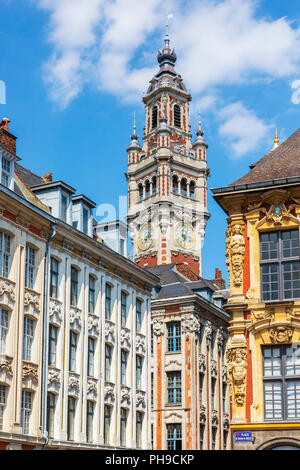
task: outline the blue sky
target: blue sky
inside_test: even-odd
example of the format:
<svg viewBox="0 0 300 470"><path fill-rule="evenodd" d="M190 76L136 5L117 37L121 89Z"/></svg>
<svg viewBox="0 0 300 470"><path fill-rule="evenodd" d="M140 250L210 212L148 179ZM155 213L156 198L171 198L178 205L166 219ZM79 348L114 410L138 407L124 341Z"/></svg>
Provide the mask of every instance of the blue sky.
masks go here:
<svg viewBox="0 0 300 470"><path fill-rule="evenodd" d="M198 110L202 116L202 122L208 144L208 164L212 172L207 184L209 188L227 185L246 173L250 164L262 157L272 147L276 126L281 142L300 127L300 0L225 0L219 1L167 0L163 3L157 0L24 0L0 0L0 28L1 32L0 79L6 82L6 104L0 104L1 116L11 118L11 131L18 136L17 150L23 165L40 175L52 171L55 179L62 179L99 204L108 203L117 207L119 195L126 195L127 187L124 173L127 169L126 149L132 128L132 116L136 111L138 132L141 137L144 121L144 109L141 99L157 67L156 55L164 34L164 14L174 13L170 23L171 46L175 46L178 58L176 69L184 79L193 96L191 111L192 131L196 131ZM208 223L203 255L203 275L209 278L214 276L215 267L219 267L227 277L225 262L225 240L226 216L208 193L211 218Z"/></svg>

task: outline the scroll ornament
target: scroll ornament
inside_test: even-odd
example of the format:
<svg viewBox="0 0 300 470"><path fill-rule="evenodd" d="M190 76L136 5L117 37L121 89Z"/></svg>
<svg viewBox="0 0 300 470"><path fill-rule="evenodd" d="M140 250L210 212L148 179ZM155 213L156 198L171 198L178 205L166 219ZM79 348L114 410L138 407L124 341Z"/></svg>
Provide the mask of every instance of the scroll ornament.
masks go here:
<svg viewBox="0 0 300 470"><path fill-rule="evenodd" d="M232 278L232 282L235 287L241 287L243 280L243 270L245 251L245 242L243 234L244 230L243 225L234 225L227 231L226 254L227 259L226 264L229 272L231 272Z"/></svg>
<svg viewBox="0 0 300 470"><path fill-rule="evenodd" d="M246 378L247 366L246 357L247 355L246 348L235 348L227 351L228 371L228 378L231 388L233 396L238 407L239 406L244 406L245 402L246 390Z"/></svg>

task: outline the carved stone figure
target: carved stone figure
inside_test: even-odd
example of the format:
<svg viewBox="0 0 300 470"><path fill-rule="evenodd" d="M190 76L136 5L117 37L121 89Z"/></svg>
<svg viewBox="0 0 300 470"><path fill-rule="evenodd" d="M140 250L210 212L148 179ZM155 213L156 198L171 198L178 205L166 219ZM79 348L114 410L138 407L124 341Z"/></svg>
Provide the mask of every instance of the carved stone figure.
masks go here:
<svg viewBox="0 0 300 470"><path fill-rule="evenodd" d="M163 320L159 319L154 319L152 323L153 329L153 333L157 336L161 336L163 333L163 327L164 323Z"/></svg>
<svg viewBox="0 0 300 470"><path fill-rule="evenodd" d="M243 406L245 402L246 388L246 375L247 369L246 354L246 348L235 348L227 351L228 369L228 379L231 386L233 396L238 406Z"/></svg>
<svg viewBox="0 0 300 470"><path fill-rule="evenodd" d="M235 287L241 287L243 280L243 269L245 250L245 242L243 234L244 228L242 225L236 224L231 227L227 232L227 250L226 248L227 266L230 273L231 270L232 278L232 282Z"/></svg>

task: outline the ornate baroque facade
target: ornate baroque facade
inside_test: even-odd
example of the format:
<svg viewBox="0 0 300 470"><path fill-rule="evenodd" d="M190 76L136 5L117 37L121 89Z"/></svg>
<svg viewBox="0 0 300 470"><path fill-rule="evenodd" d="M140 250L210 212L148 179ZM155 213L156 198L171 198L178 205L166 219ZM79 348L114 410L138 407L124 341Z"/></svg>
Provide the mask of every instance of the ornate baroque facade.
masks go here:
<svg viewBox="0 0 300 470"><path fill-rule="evenodd" d="M228 224L226 248L227 264L230 275L230 295L226 309L230 314L230 338L227 351L228 377L231 387L232 425L235 441L234 449L264 449L279 446L300 446L300 369L299 352L300 328L300 274L299 251L300 203L299 159L300 147L300 129L284 142L252 166L249 173L228 187L213 189L214 197L228 215ZM239 442L235 434L242 431L252 431L252 442Z"/></svg>

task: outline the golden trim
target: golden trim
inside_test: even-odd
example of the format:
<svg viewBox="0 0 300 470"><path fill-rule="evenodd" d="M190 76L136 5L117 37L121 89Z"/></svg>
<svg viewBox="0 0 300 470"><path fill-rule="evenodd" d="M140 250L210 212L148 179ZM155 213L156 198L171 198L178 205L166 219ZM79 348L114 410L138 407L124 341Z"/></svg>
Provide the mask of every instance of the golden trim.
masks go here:
<svg viewBox="0 0 300 470"><path fill-rule="evenodd" d="M230 427L232 431L245 430L260 430L281 429L300 429L300 422L298 423L277 423L249 424L241 424L237 425L233 424Z"/></svg>

